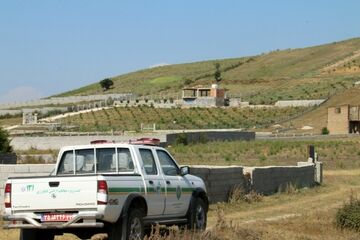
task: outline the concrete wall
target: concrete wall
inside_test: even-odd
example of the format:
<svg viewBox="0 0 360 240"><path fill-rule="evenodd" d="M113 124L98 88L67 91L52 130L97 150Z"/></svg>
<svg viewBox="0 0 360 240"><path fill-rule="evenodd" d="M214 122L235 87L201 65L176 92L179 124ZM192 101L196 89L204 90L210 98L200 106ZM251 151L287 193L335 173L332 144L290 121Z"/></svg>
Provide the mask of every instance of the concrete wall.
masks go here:
<svg viewBox="0 0 360 240"><path fill-rule="evenodd" d="M191 166L190 170L190 174L201 177L204 181L207 189L209 198L211 203L223 202L228 200L230 190L234 187L234 185L240 186L247 190L247 184L243 174L243 167L237 166L226 167L222 166Z"/></svg>
<svg viewBox="0 0 360 240"><path fill-rule="evenodd" d="M29 107L45 105L49 105L54 104L52 105L61 104L66 104L79 102L94 101L102 100L106 100L111 97L111 98L116 100L119 99L125 99L136 98L135 94L129 93L123 93L119 94L112 94L94 95L82 96L60 97L54 97L46 99L41 99L24 102L14 103L4 104L0 104L0 109L10 109L20 107Z"/></svg>
<svg viewBox="0 0 360 240"><path fill-rule="evenodd" d="M212 141L228 141L245 140L249 141L255 139L255 132L248 132L232 131L234 132L226 131L206 131L202 132L193 132L181 133L167 134L166 137L166 141L168 145L172 145L177 142L179 138L186 137L187 144L188 143L194 143Z"/></svg>
<svg viewBox="0 0 360 240"><path fill-rule="evenodd" d="M307 107L319 105L325 101L327 100L325 99L318 99L316 100L293 100L277 101L275 104L275 106L280 107L295 107L300 106Z"/></svg>
<svg viewBox="0 0 360 240"><path fill-rule="evenodd" d="M345 106L337 107L332 107L328 108L328 112L327 127L331 135L332 134L348 134L349 132L349 105L343 105Z"/></svg>
<svg viewBox="0 0 360 240"><path fill-rule="evenodd" d="M305 187L312 187L315 183L315 165L307 163L299 166L280 166L258 167L245 167L244 170L245 173L249 173L251 177L251 189L261 194L267 195L272 194L280 190L285 190L289 184L300 188Z"/></svg>
<svg viewBox="0 0 360 240"><path fill-rule="evenodd" d="M54 149L59 149L64 146L75 145L88 144L92 141L101 139L102 140L106 140L120 142L127 142L131 139L136 139L138 136L126 135L105 135L107 136L102 135L94 136L61 136L41 137L42 136L35 137L12 137L11 146L12 144L13 149L18 150L27 150L33 148L41 150ZM150 137L159 138L162 142L165 141L165 134L142 134L141 137Z"/></svg>
<svg viewBox="0 0 360 240"><path fill-rule="evenodd" d="M16 164L17 160L17 157L15 153L0 153L0 164Z"/></svg>

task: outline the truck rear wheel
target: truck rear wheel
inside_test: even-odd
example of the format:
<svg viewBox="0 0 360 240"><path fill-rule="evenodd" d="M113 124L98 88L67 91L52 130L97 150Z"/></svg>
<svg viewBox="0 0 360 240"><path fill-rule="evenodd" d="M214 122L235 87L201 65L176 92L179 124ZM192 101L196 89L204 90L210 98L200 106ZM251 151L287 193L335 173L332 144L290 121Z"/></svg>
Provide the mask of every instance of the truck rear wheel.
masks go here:
<svg viewBox="0 0 360 240"><path fill-rule="evenodd" d="M145 215L143 210L141 209L135 208L131 208L128 210L128 214L126 219L119 220L118 222L111 226L108 232L108 239L111 240L142 240L144 236L144 232L145 232L143 219L144 215Z"/></svg>
<svg viewBox="0 0 360 240"><path fill-rule="evenodd" d="M142 240L144 236L144 224L143 220L144 214L142 210L140 209L131 208L129 212L129 217L127 223L127 234L126 239L129 240Z"/></svg>
<svg viewBox="0 0 360 240"><path fill-rule="evenodd" d="M20 232L20 240L36 240L40 239L43 240L54 240L54 236L55 237L53 233L47 230L29 229L21 229Z"/></svg>

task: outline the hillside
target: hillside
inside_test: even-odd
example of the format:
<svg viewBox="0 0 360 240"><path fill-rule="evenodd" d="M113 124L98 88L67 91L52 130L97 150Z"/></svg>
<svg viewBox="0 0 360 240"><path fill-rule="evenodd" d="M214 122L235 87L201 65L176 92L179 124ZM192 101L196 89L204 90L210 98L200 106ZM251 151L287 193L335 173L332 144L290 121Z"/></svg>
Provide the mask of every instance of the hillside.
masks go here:
<svg viewBox="0 0 360 240"><path fill-rule="evenodd" d="M299 129L304 126L310 126L315 128L314 132L320 133L321 129L327 126L327 108L332 107L344 105L348 104L358 106L360 105L360 88L352 88L343 91L333 96L326 102L314 110L305 114L302 116L295 119L282 124L284 126L290 127L290 125L295 128Z"/></svg>
<svg viewBox="0 0 360 240"><path fill-rule="evenodd" d="M360 38L318 46L298 49L279 50L256 56L181 64L171 65L142 70L135 72L113 77L114 87L105 93L133 92L140 96L178 95L183 86L208 85L213 81L214 65L218 61L221 66L223 80L221 85L229 90L230 94L237 95L241 94L244 101L249 101L255 104L273 103L278 100L299 99L311 99L324 98L337 92L350 87L355 81L360 80ZM95 83L57 96L63 96L97 94L104 93L99 84Z"/></svg>

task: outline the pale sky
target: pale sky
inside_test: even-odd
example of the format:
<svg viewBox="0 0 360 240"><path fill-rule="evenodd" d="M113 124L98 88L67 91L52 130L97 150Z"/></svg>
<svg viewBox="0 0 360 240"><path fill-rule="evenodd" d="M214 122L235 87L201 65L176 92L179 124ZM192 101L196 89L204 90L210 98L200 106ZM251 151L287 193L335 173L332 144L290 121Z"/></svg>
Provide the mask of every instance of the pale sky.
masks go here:
<svg viewBox="0 0 360 240"><path fill-rule="evenodd" d="M158 65L170 64L255 55L277 49L298 48L334 42L360 36L360 1L352 0L342 1L308 0L296 1L280 0L274 1L256 0L252 1L234 0L213 1L209 0L158 0L154 1L138 0L107 0L103 1L87 0L65 1L58 0L50 1L0 0L0 102L19 101L48 96L99 81L104 78Z"/></svg>

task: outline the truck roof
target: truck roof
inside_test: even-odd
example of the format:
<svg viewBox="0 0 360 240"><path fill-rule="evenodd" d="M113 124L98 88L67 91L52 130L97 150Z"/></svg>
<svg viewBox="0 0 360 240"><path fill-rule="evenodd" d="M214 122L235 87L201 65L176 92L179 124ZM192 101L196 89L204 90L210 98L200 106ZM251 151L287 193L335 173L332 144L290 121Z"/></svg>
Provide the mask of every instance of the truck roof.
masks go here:
<svg viewBox="0 0 360 240"><path fill-rule="evenodd" d="M91 148L99 148L120 147L128 147L133 146L131 147L138 146L150 146L159 147L160 141L159 139L153 138L139 138L141 139L131 140L128 142L117 142L105 140L95 140L90 142L90 144L77 145L65 146L61 148L64 150L78 149Z"/></svg>

